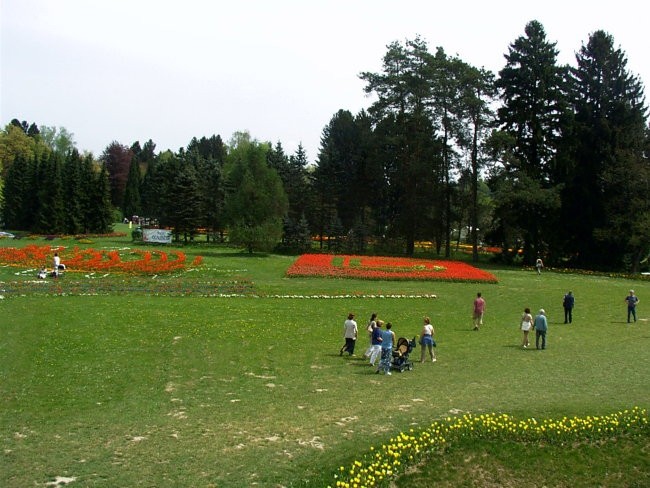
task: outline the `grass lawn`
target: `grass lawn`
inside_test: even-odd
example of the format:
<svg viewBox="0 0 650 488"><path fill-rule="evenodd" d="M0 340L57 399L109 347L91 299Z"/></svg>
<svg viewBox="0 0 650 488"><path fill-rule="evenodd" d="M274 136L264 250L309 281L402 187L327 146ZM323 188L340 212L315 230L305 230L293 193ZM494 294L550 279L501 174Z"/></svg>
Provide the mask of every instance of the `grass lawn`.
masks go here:
<svg viewBox="0 0 650 488"><path fill-rule="evenodd" d="M123 290L119 294L6 296L0 303L0 487L44 486L59 479L71 479L70 486L153 487L327 486L340 465L345 465L402 430L423 427L450 414L504 412L524 418L598 415L632 407L650 408L650 313L650 283L603 277L490 268L499 284L287 278L283 275L295 257L241 254L230 249L184 248L189 261L198 254L205 258L199 269L158 278L172 287L183 281L204 288L239 279L250 283L250 297L152 296L142 291L146 281L131 294L120 276L90 277L68 271L61 283L102 279ZM432 460L441 486L540 486L545 477L534 475L535 457L557 459L562 470L562 450L530 445L530 462L521 467L511 461L524 455L518 445L479 443L475 446L459 446ZM362 327L372 312L393 323L396 336L412 337L420 332L423 315L431 316L436 332L438 363L416 364L414 371L377 376L361 357L368 339L361 333L356 357L340 357L343 323L349 311L355 312ZM521 350L519 320L524 307L545 308L549 319L548 350ZM608 459L619 453L638 467L634 480L649 480L648 441L620 440L620 450L607 444ZM471 331L471 303L479 290L488 302L484 328ZM627 325L624 298L632 287L640 298L638 323ZM0 290L13 281L34 279L20 268L0 267ZM562 296L571 289L576 297L573 325L562 325ZM433 473L420 465L401 486L431 486ZM88 245L96 248L130 246L129 238L107 238ZM462 465L470 463L487 483L473 485ZM547 486L582 486L575 478L552 477ZM359 298L354 295L433 295L439 298ZM576 451L574 464L585 470L591 447ZM513 470L495 476L495 466L511 466ZM22 241L0 241L0 246L24 245ZM74 245L58 239L51 244ZM646 456L634 455L641 448Z"/></svg>

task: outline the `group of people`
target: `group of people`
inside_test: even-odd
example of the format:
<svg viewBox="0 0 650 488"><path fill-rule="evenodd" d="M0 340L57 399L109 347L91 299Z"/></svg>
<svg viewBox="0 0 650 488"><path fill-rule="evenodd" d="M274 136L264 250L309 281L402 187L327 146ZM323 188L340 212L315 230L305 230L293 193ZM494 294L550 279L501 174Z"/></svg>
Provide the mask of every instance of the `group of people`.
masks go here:
<svg viewBox="0 0 650 488"><path fill-rule="evenodd" d="M55 252L53 258L53 269L49 276L54 278L58 278L61 272L65 270L66 266L61 261L61 259L57 252ZM37 274L37 278L41 279L45 279L48 275L47 269L44 267L40 268Z"/></svg>
<svg viewBox="0 0 650 488"><path fill-rule="evenodd" d="M535 330L536 340L536 349L546 349L546 335L548 328L548 322L546 317L546 313L544 309L540 309L537 315L533 318L531 314L530 308L526 307L522 316L521 329L523 333L522 348L529 348L529 334L531 330ZM540 339L541 341L541 348L540 345Z"/></svg>
<svg viewBox="0 0 650 488"><path fill-rule="evenodd" d="M382 372L387 375L391 375L391 366L393 355L393 348L397 341L391 323L378 319L377 314L373 312L366 327L369 340L369 345L363 356L368 359L371 366L377 367L376 373ZM434 330L429 317L424 317L424 323L420 337L421 353L421 362L425 362L425 356L427 352L432 362L437 361L433 349L436 345L434 338ZM340 350L340 356L347 352L349 356L353 356L358 335L358 327L354 313L349 313L344 325L344 333L345 343Z"/></svg>
<svg viewBox="0 0 650 488"><path fill-rule="evenodd" d="M546 349L546 333L548 329L548 323L544 309L540 309L538 314L534 318L531 314L530 308L525 308L521 321L520 327L523 333L522 348L529 348L529 332L534 329L536 334L536 349ZM486 308L486 302L479 291L473 303L473 330L478 331L483 324L483 318ZM565 316L565 324L568 312L569 322L571 319L571 311L574 305L574 300L572 292L570 290L564 298Z"/></svg>
<svg viewBox="0 0 650 488"><path fill-rule="evenodd" d="M390 369L393 347L397 342L390 322L385 323L377 318L377 314L373 312L366 327L370 343L364 355L372 366L377 365L377 373L382 371L390 376ZM546 336L548 329L548 321L545 310L541 308L535 316L531 314L530 308L526 307L521 317L520 328L523 334L521 346L525 349L530 346L529 335L531 331L535 330L535 343L536 349L546 350ZM424 317L424 323L420 336L421 356L420 361L424 362L427 354L433 363L437 360L433 348L437 346L434 337L434 329L429 317ZM350 356L354 355L355 346L358 335L358 327L354 314L350 313L344 324L344 333L345 343L340 350L340 356L347 352ZM473 328L477 332L483 324L483 319L486 308L486 302L479 291L473 302ZM575 299L572 291L568 291L563 298L564 324L572 324ZM636 306L640 302L633 289L625 299L627 306L627 322L637 321Z"/></svg>

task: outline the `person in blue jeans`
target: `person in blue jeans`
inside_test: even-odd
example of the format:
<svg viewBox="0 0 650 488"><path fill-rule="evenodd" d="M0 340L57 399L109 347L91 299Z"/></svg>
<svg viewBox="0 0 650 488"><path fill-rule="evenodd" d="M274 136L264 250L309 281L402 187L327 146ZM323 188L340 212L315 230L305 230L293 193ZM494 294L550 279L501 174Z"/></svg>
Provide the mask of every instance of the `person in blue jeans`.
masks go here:
<svg viewBox="0 0 650 488"><path fill-rule="evenodd" d="M548 329L548 324L544 309L540 309L538 314L534 320L534 327L536 334L536 349L540 349L540 337L541 339L541 348L542 350L546 348L546 333Z"/></svg>
<svg viewBox="0 0 650 488"><path fill-rule="evenodd" d="M375 324L371 338L370 363L371 366L375 366L381 357L381 347L383 339L383 331L382 327L384 323L382 320L377 320Z"/></svg>
<svg viewBox="0 0 650 488"><path fill-rule="evenodd" d="M635 294L634 290L630 290L628 296L624 299L627 303L628 310L627 317L627 321L629 324L632 316L635 322L637 321L636 310L636 306L639 302L638 298Z"/></svg>
<svg viewBox="0 0 650 488"><path fill-rule="evenodd" d="M378 373L383 370L386 375L391 375L390 368L391 368L393 344L395 343L395 334L391 329L392 325L389 321L386 325L386 330L383 331L381 345L381 359L379 365L379 367L376 372Z"/></svg>

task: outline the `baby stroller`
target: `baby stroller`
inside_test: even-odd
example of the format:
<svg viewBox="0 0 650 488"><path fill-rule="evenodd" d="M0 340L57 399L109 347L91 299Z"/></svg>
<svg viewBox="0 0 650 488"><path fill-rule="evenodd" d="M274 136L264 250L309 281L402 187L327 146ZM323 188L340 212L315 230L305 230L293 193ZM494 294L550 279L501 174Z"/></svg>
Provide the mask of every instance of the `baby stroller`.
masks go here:
<svg viewBox="0 0 650 488"><path fill-rule="evenodd" d="M396 349L392 352L393 357L391 365L391 369L399 370L401 373L405 370L413 370L413 362L409 359L409 355L416 346L416 339L415 337L410 341L405 338L401 337L397 340Z"/></svg>

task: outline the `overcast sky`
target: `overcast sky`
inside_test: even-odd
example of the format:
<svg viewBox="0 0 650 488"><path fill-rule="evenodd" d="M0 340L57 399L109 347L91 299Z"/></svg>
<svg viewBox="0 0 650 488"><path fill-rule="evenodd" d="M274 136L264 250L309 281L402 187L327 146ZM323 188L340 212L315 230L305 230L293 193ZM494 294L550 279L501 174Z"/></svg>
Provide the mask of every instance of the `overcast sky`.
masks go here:
<svg viewBox="0 0 650 488"><path fill-rule="evenodd" d="M387 44L421 36L434 53L437 46L475 66L499 72L510 43L523 34L526 23L536 19L544 25L549 41L557 42L560 63L575 64L575 54L595 30L603 29L614 37L615 44L627 54L628 68L646 84L650 82L650 63L647 18L631 0L577 2L549 0L545 1L476 0L439 2L428 0L228 0L0 0L1 32L0 123L4 126L14 118L43 125L63 127L72 132L78 149L92 151L98 157L113 140L125 145L153 139L157 151L186 147L191 138L219 134L227 143L235 131L248 131L257 141L281 142L287 154L293 154L301 141L311 162L315 161L323 128L340 108L356 113L372 102L363 92L360 71L379 72Z"/></svg>

